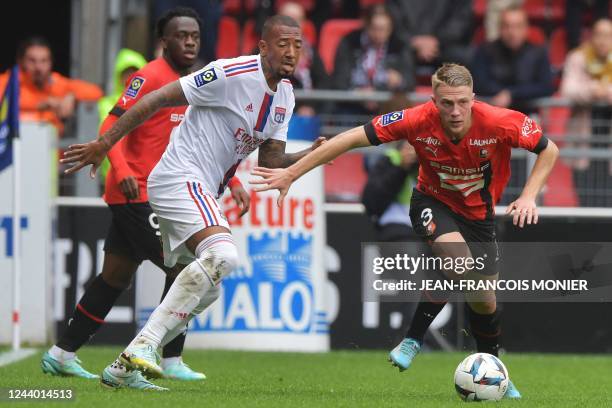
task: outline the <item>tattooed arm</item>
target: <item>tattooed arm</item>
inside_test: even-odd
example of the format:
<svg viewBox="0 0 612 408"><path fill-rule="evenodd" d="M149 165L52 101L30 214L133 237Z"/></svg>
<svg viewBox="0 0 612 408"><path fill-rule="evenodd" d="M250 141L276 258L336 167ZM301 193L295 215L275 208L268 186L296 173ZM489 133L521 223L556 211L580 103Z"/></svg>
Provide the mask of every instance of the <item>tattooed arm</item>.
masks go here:
<svg viewBox="0 0 612 408"><path fill-rule="evenodd" d="M285 153L286 142L273 139L269 139L259 147L258 162L258 166L270 168L285 168L296 162L321 145L326 142L326 138L322 137L318 137L311 147L295 153Z"/></svg>
<svg viewBox="0 0 612 408"><path fill-rule="evenodd" d="M188 104L180 84L177 80L144 96L121 116L110 129L101 135L94 141L84 144L71 145L65 153L63 159L59 162L73 165L64 172L72 174L90 163L92 167L90 174L93 177L97 168L114 144L145 121L162 107L180 106Z"/></svg>

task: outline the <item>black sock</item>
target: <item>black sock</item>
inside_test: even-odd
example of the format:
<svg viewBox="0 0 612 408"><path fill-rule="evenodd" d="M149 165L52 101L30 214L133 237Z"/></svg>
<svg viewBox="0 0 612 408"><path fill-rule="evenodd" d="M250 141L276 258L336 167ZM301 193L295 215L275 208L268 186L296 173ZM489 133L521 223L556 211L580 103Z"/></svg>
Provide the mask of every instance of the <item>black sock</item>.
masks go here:
<svg viewBox="0 0 612 408"><path fill-rule="evenodd" d="M501 333L501 323L500 325L501 312L498 307L493 314L486 315L478 314L468 307L470 324L472 333L476 341L477 347L477 351L491 354L497 357L500 346L499 341Z"/></svg>
<svg viewBox="0 0 612 408"><path fill-rule="evenodd" d="M100 273L89 286L80 300L68 325L60 340L56 344L58 347L70 352L75 352L97 331L104 322L106 316L123 290L110 286L105 282Z"/></svg>
<svg viewBox="0 0 612 408"><path fill-rule="evenodd" d="M164 346L162 352L162 357L165 358L177 357L181 356L183 349L186 337L186 331L177 336L171 341ZM160 302L164 299L170 288L175 279L167 276L165 281L165 285L162 296Z"/></svg>
<svg viewBox="0 0 612 408"><path fill-rule="evenodd" d="M446 300L437 302L430 298L428 293L423 292L421 298L414 315L410 326L406 334L406 336L414 339L422 343L425 334L433 321L443 308L447 302Z"/></svg>

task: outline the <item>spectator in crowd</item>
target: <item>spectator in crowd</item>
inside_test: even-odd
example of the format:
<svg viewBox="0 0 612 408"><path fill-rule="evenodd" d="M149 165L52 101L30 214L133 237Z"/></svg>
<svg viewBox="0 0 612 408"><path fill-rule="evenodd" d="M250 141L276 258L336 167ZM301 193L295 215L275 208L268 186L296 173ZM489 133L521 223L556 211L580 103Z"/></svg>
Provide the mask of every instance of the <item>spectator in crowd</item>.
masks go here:
<svg viewBox="0 0 612 408"><path fill-rule="evenodd" d="M20 120L27 121L48 122L57 128L59 136L63 134L64 121L74 116L76 101L95 101L102 97L103 92L97 85L81 80L68 78L51 70L53 65L51 47L47 40L41 37L31 37L22 42L18 48L17 61L20 68L19 82L20 86ZM9 77L9 71L0 75L0 91L3 92Z"/></svg>
<svg viewBox="0 0 612 408"><path fill-rule="evenodd" d="M610 0L565 0L566 14L565 23L567 36L566 37L568 50L574 49L580 44L583 26L583 18L586 12L590 12L594 21L603 18L609 17L610 9Z"/></svg>
<svg viewBox="0 0 612 408"><path fill-rule="evenodd" d="M484 18L484 25L486 41L493 41L499 38L500 15L503 11L511 7L521 7L525 0L488 0L486 3L486 10Z"/></svg>
<svg viewBox="0 0 612 408"><path fill-rule="evenodd" d="M302 49L300 58L293 75L291 79L294 88L308 90L317 89L327 89L329 86L329 78L319 54L314 45L309 42L308 39L302 36ZM296 2L289 1L283 4L279 9L278 14L288 16L292 18L301 25L302 25L306 18L306 14L303 6ZM295 111L296 115L303 116L314 116L316 112L315 105L311 104L307 104L299 102L296 106Z"/></svg>
<svg viewBox="0 0 612 408"><path fill-rule="evenodd" d="M535 98L550 96L554 91L552 71L546 48L532 44L528 40L528 34L529 24L526 12L521 7L512 7L503 11L500 17L500 39L482 44L476 51L472 65L475 91L478 95L489 97L492 104L500 107L516 109L525 113L530 113L529 102Z"/></svg>
<svg viewBox="0 0 612 408"><path fill-rule="evenodd" d="M388 9L383 5L375 5L368 10L365 16L364 28L350 33L342 39L338 47L335 59L333 78L333 86L339 89L378 90L403 91L413 89L415 84L414 69L414 63L410 50L394 34L394 27L392 17ZM363 109L357 109L357 113L374 113L377 109L377 105L366 104Z"/></svg>
<svg viewBox="0 0 612 408"><path fill-rule="evenodd" d="M561 94L570 99L574 105L568 133L584 140L582 147L609 148L612 116L612 51L612 20L606 18L596 21L593 27L591 39L568 54L564 69L561 86ZM607 162L600 160L591 162L588 158L582 158L569 161L574 169L574 178L581 204L585 206L612 206L612 182ZM590 133L596 140L592 143L588 143ZM597 191L604 191L601 195L593 194Z"/></svg>
<svg viewBox="0 0 612 408"><path fill-rule="evenodd" d="M117 55L115 63L112 87L111 92L98 101L98 107L100 122L101 124L122 95L124 88L128 85L128 80L133 74L144 66L147 62L145 58L137 52L130 49L121 49ZM104 184L110 163L107 157L100 167L100 177L99 179L102 184L102 190L104 190Z"/></svg>
<svg viewBox="0 0 612 408"><path fill-rule="evenodd" d="M402 42L410 44L416 56L416 60L419 65L437 65L442 62L454 62L467 64L471 55L470 46L473 28L473 9L471 0L460 1L454 0L386 0L394 20L395 25L398 29L398 36Z"/></svg>

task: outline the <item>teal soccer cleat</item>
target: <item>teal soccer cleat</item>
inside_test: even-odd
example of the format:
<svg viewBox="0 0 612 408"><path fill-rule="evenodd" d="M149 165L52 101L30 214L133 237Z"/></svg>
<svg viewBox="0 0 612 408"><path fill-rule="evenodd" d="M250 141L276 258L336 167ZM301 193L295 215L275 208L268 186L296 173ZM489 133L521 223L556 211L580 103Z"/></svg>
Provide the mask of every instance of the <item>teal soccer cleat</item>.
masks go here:
<svg viewBox="0 0 612 408"><path fill-rule="evenodd" d="M96 379L100 377L91 373L84 369L81 365L81 361L76 357L62 362L54 358L46 351L41 360L41 368L43 373L55 376L67 376L78 377L88 379Z"/></svg>
<svg viewBox="0 0 612 408"><path fill-rule="evenodd" d="M511 380L509 380L508 385L508 387L505 394L503 398L506 399L518 399L522 398L520 393Z"/></svg>
<svg viewBox="0 0 612 408"><path fill-rule="evenodd" d="M128 370L139 370L146 378L163 378L163 370L158 364L159 356L156 349L152 345L142 342L127 348L120 355L118 359Z"/></svg>
<svg viewBox="0 0 612 408"><path fill-rule="evenodd" d="M176 363L164 368L163 373L164 378L178 380L186 381L203 380L207 378L204 374L193 370L181 360Z"/></svg>
<svg viewBox="0 0 612 408"><path fill-rule="evenodd" d="M417 354L420 350L421 346L417 340L410 338L406 338L389 353L389 360L392 364L394 366L398 367L400 372L406 370L410 365L412 361Z"/></svg>
<svg viewBox="0 0 612 408"><path fill-rule="evenodd" d="M130 371L124 370L125 375L116 375L111 372L111 366L107 366L104 370L100 379L100 382L103 387L115 389L124 388L138 389L152 391L166 391L169 389L158 386L145 379L139 371L134 370Z"/></svg>

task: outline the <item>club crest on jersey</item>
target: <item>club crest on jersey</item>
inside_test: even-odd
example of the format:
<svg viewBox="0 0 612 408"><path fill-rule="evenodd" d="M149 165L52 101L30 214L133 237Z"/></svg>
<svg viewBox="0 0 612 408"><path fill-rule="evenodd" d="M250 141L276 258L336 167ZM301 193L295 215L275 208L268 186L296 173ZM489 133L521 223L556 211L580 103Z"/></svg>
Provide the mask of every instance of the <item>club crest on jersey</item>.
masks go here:
<svg viewBox="0 0 612 408"><path fill-rule="evenodd" d="M194 76L195 83L198 88L203 86L217 79L217 75L214 69L215 68L210 68Z"/></svg>
<svg viewBox="0 0 612 408"><path fill-rule="evenodd" d="M145 78L138 76L137 76L132 79L125 93L127 97L135 98L145 82Z"/></svg>
<svg viewBox="0 0 612 408"><path fill-rule="evenodd" d="M391 112L383 115L379 120L380 125L382 126L386 126L393 123L403 119L403 111L394 111L396 112Z"/></svg>
<svg viewBox="0 0 612 408"><path fill-rule="evenodd" d="M526 116L522 125L521 133L523 137L528 137L533 134L535 134L539 132L541 132L541 130L537 124L530 118Z"/></svg>
<svg viewBox="0 0 612 408"><path fill-rule="evenodd" d="M276 123L280 124L284 122L285 117L286 109L282 107L275 107L274 120Z"/></svg>
<svg viewBox="0 0 612 408"><path fill-rule="evenodd" d="M481 148L479 154L480 158L487 158L489 154L488 150L484 148Z"/></svg>

